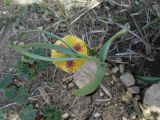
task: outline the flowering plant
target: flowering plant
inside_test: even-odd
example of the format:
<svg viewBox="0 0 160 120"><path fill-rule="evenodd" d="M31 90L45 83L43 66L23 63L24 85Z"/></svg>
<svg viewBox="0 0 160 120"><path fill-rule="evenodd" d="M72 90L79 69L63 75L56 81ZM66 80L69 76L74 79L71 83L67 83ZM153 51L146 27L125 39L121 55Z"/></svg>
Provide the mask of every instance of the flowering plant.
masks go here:
<svg viewBox="0 0 160 120"><path fill-rule="evenodd" d="M32 30L29 32L39 32L44 34L56 40L55 44L47 43L33 43L16 46L11 46L12 49L22 54L32 58L41 60L53 62L56 66L69 73L73 73L79 69L87 60L97 62L97 71L94 80L93 80L89 83L83 87L73 92L75 93L72 94L79 96L83 96L92 93L99 85L103 79L105 72L107 68L107 64L105 61L107 57L107 54L111 45L111 43L115 41L118 37L126 33L128 31L125 29L123 29L117 33L108 40L102 47L99 53L99 56L97 57L88 56L87 52L87 48L86 45L83 40L72 35L68 35L63 38L59 38L59 37L53 34L46 31L40 30ZM34 47L51 49L51 57L47 57L38 55L25 50L25 48L31 48L29 47Z"/></svg>

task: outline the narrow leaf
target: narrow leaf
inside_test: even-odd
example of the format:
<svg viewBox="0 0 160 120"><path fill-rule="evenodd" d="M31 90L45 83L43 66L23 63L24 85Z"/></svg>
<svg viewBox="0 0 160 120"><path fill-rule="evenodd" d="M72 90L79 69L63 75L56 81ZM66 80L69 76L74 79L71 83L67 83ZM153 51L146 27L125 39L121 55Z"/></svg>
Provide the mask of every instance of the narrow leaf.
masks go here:
<svg viewBox="0 0 160 120"><path fill-rule="evenodd" d="M136 79L144 83L156 83L160 82L160 77L150 77L140 76L136 76Z"/></svg>
<svg viewBox="0 0 160 120"><path fill-rule="evenodd" d="M70 45L62 39L56 35L43 30L31 30L28 32L39 32L44 34L48 36L49 37L53 38L55 40L59 40L65 44L68 48L72 50L76 53L78 52Z"/></svg>
<svg viewBox="0 0 160 120"><path fill-rule="evenodd" d="M34 108L30 105L29 106L23 107L19 114L20 118L20 120L35 120L35 118L37 110L36 109L32 109Z"/></svg>
<svg viewBox="0 0 160 120"><path fill-rule="evenodd" d="M3 89L4 88L12 82L12 77L14 77L10 74L6 74L3 76L2 77L0 80L0 89Z"/></svg>
<svg viewBox="0 0 160 120"><path fill-rule="evenodd" d="M117 33L108 40L103 46L100 51L99 56L100 60L103 62L104 62L108 54L109 49L111 45L116 39L117 38L122 35L126 33L128 31L125 29L123 29Z"/></svg>
<svg viewBox="0 0 160 120"><path fill-rule="evenodd" d="M79 58L75 58L71 57L65 58L54 58L46 57L34 54L30 52L26 51L23 49L19 47L15 47L11 46L11 48L15 50L17 52L22 53L20 54L25 55L32 58L40 60L53 62L60 61L67 61L81 59Z"/></svg>
<svg viewBox="0 0 160 120"><path fill-rule="evenodd" d="M13 101L17 93L17 90L15 86L11 86L11 87L5 89L4 92L7 99Z"/></svg>
<svg viewBox="0 0 160 120"><path fill-rule="evenodd" d="M106 69L106 65L104 64L98 64L95 78L89 83L82 88L75 91L73 94L77 96L82 96L87 95L91 93L95 90L96 90L96 89L99 85L103 79Z"/></svg>
<svg viewBox="0 0 160 120"><path fill-rule="evenodd" d="M53 49L59 52L61 52L68 55L76 56L76 53L75 53L71 50L70 49L61 47L57 45L45 43L32 43L28 44L21 45L18 47L28 48L33 47L40 48Z"/></svg>
<svg viewBox="0 0 160 120"><path fill-rule="evenodd" d="M16 103L21 104L23 104L27 102L27 99L29 96L28 92L25 88L21 87L17 90L17 94L16 92L17 96L16 94L14 101L16 101Z"/></svg>

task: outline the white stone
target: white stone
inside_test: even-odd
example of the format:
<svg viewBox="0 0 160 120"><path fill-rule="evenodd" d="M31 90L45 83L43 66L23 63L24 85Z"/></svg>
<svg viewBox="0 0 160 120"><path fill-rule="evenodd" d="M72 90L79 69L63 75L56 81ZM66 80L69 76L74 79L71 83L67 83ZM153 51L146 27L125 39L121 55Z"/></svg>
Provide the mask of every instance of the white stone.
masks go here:
<svg viewBox="0 0 160 120"><path fill-rule="evenodd" d="M160 112L160 83L157 84L154 84L146 90L145 94L144 95L143 103L151 107L157 107L157 110L158 108Z"/></svg>
<svg viewBox="0 0 160 120"><path fill-rule="evenodd" d="M125 65L123 64L121 64L119 65L120 73L124 73L125 69Z"/></svg>
<svg viewBox="0 0 160 120"><path fill-rule="evenodd" d="M117 73L119 71L119 67L117 65L115 68L114 66L111 70L112 73Z"/></svg>
<svg viewBox="0 0 160 120"><path fill-rule="evenodd" d="M63 114L62 117L63 119L67 119L69 116L69 114L67 113Z"/></svg>
<svg viewBox="0 0 160 120"><path fill-rule="evenodd" d="M74 87L74 85L71 81L71 83L69 83L68 88L70 89Z"/></svg>
<svg viewBox="0 0 160 120"><path fill-rule="evenodd" d="M101 114L97 112L95 113L94 113L93 117L96 118L101 116Z"/></svg>
<svg viewBox="0 0 160 120"><path fill-rule="evenodd" d="M18 41L13 41L13 45L17 45Z"/></svg>
<svg viewBox="0 0 160 120"><path fill-rule="evenodd" d="M104 95L103 91L102 93L101 91L99 94L100 97L103 97Z"/></svg>
<svg viewBox="0 0 160 120"><path fill-rule="evenodd" d="M127 87L129 87L135 84L135 80L133 76L130 72L127 72L123 73L120 77L121 82Z"/></svg>

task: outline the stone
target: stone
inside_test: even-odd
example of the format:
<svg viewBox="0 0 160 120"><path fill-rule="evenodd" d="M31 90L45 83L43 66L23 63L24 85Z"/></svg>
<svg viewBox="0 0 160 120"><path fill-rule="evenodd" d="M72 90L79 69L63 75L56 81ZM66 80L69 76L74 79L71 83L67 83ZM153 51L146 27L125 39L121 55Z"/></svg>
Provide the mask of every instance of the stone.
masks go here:
<svg viewBox="0 0 160 120"><path fill-rule="evenodd" d="M73 74L73 78L75 81L76 85L80 88L81 88L87 84L94 79L96 73L97 65L95 62L89 62L89 61L85 63L78 71Z"/></svg>
<svg viewBox="0 0 160 120"><path fill-rule="evenodd" d="M18 43L18 41L13 41L13 45L17 45Z"/></svg>
<svg viewBox="0 0 160 120"><path fill-rule="evenodd" d="M97 112L95 113L94 113L93 117L96 118L101 116L101 114Z"/></svg>
<svg viewBox="0 0 160 120"><path fill-rule="evenodd" d="M130 103L131 103L133 97L131 93L128 91L124 94L126 95L122 95L122 101L123 101L129 104Z"/></svg>
<svg viewBox="0 0 160 120"><path fill-rule="evenodd" d="M19 45L24 45L24 42L20 42Z"/></svg>
<svg viewBox="0 0 160 120"><path fill-rule="evenodd" d="M144 93L143 103L150 107L156 107L157 111L158 109L160 113L160 83L157 84L154 84L146 90L145 95Z"/></svg>
<svg viewBox="0 0 160 120"><path fill-rule="evenodd" d="M127 87L133 86L135 84L135 80L133 76L130 72L127 72L123 73L120 77L121 82Z"/></svg>
<svg viewBox="0 0 160 120"><path fill-rule="evenodd" d="M122 117L122 120L128 120L126 117Z"/></svg>
<svg viewBox="0 0 160 120"><path fill-rule="evenodd" d="M114 66L111 70L112 73L114 74L118 72L119 71L119 67L117 65L115 68Z"/></svg>
<svg viewBox="0 0 160 120"><path fill-rule="evenodd" d="M133 94L139 94L140 93L140 89L139 86L133 86L126 89Z"/></svg>
<svg viewBox="0 0 160 120"><path fill-rule="evenodd" d="M71 83L69 83L68 88L70 89L74 87L74 85L71 81Z"/></svg>
<svg viewBox="0 0 160 120"><path fill-rule="evenodd" d="M119 67L120 73L124 73L125 69L125 65L123 64L119 64Z"/></svg>
<svg viewBox="0 0 160 120"><path fill-rule="evenodd" d="M151 119L149 120L153 119L156 120L160 120L160 91L159 93L160 89L160 83L156 83L158 84L154 84L148 88L145 92L143 100L143 106L145 106L144 109L141 105L142 112L143 110L143 114L145 118L146 119ZM154 113L155 114L157 115L155 117ZM152 114L153 112L154 114Z"/></svg>
<svg viewBox="0 0 160 120"><path fill-rule="evenodd" d="M104 95L103 91L102 93L101 91L99 94L100 97L103 97Z"/></svg>
<svg viewBox="0 0 160 120"><path fill-rule="evenodd" d="M69 116L69 114L68 113L64 113L62 116L63 119L67 119Z"/></svg>

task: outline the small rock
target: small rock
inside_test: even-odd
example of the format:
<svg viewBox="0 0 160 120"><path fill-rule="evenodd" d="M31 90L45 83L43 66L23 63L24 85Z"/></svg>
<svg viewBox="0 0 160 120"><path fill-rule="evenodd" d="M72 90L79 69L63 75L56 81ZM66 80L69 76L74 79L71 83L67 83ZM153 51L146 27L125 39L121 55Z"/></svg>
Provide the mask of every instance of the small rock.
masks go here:
<svg viewBox="0 0 160 120"><path fill-rule="evenodd" d="M117 66L113 68L112 67L111 71L113 74L117 73L119 71L119 67Z"/></svg>
<svg viewBox="0 0 160 120"><path fill-rule="evenodd" d="M69 116L69 114L67 113L63 114L62 117L63 119L67 119Z"/></svg>
<svg viewBox="0 0 160 120"><path fill-rule="evenodd" d="M103 91L102 93L101 91L99 94L100 97L103 97L104 95Z"/></svg>
<svg viewBox="0 0 160 120"><path fill-rule="evenodd" d="M101 116L101 114L97 112L95 113L94 113L93 117L96 118Z"/></svg>
<svg viewBox="0 0 160 120"><path fill-rule="evenodd" d="M127 72L123 73L120 77L121 82L127 87L129 87L135 84L135 80L133 76L130 72Z"/></svg>
<svg viewBox="0 0 160 120"><path fill-rule="evenodd" d="M144 95L143 103L149 106L150 107L156 107L157 111L158 109L160 113L160 83L156 84L154 84L146 90L145 94Z"/></svg>
<svg viewBox="0 0 160 120"><path fill-rule="evenodd" d="M123 64L121 64L119 65L120 73L124 73L125 69L125 65Z"/></svg>
<svg viewBox="0 0 160 120"><path fill-rule="evenodd" d="M43 30L43 26L39 26L41 27L37 27L38 30Z"/></svg>
<svg viewBox="0 0 160 120"><path fill-rule="evenodd" d="M133 112L130 116L132 120L135 120L136 118L136 116Z"/></svg>
<svg viewBox="0 0 160 120"><path fill-rule="evenodd" d="M65 90L67 87L67 85L62 85L62 86Z"/></svg>
<svg viewBox="0 0 160 120"><path fill-rule="evenodd" d="M140 89L139 86L133 86L126 89L133 94L139 94L140 93Z"/></svg>
<svg viewBox="0 0 160 120"><path fill-rule="evenodd" d="M71 83L69 83L68 88L70 89L74 87L74 85L71 81Z"/></svg>
<svg viewBox="0 0 160 120"><path fill-rule="evenodd" d="M132 94L128 91L124 94L126 95L122 95L122 101L123 101L129 104L132 100Z"/></svg>
<svg viewBox="0 0 160 120"><path fill-rule="evenodd" d="M139 101L141 97L138 95L137 94L134 98L134 100L138 101L138 99Z"/></svg>
<svg viewBox="0 0 160 120"><path fill-rule="evenodd" d="M113 81L117 82L118 81L116 76L115 75L111 75L111 78L112 76Z"/></svg>
<svg viewBox="0 0 160 120"><path fill-rule="evenodd" d="M128 120L126 117L122 117L122 120Z"/></svg>
<svg viewBox="0 0 160 120"><path fill-rule="evenodd" d="M7 13L8 15L8 11L2 11L2 14L6 15Z"/></svg>
<svg viewBox="0 0 160 120"><path fill-rule="evenodd" d="M113 79L111 82L112 86L114 83Z"/></svg>
<svg viewBox="0 0 160 120"><path fill-rule="evenodd" d="M24 42L20 42L19 45L24 45Z"/></svg>
<svg viewBox="0 0 160 120"><path fill-rule="evenodd" d="M17 45L18 41L13 41L13 45Z"/></svg>

